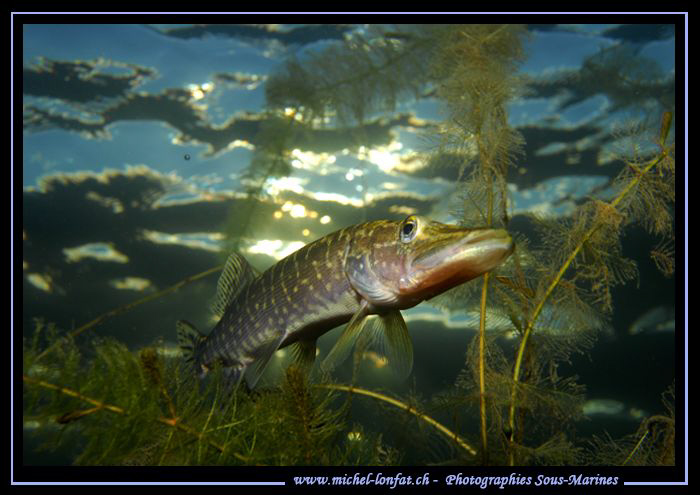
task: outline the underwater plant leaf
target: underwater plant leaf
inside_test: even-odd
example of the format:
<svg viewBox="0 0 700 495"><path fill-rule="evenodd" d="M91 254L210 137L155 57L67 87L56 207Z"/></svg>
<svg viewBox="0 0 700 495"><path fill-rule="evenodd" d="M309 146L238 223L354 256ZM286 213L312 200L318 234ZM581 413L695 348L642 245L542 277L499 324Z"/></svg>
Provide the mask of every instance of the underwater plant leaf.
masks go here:
<svg viewBox="0 0 700 495"><path fill-rule="evenodd" d="M665 277L671 277L675 272L675 239L673 235L671 238L665 239L663 240L654 247L650 253L652 259L659 270Z"/></svg>
<svg viewBox="0 0 700 495"><path fill-rule="evenodd" d="M266 85L266 98L269 105L274 108L294 107L305 113L305 120L336 116L340 122L347 124L353 121L361 123L374 112L393 110L398 102L407 97L416 96L425 88L429 73L427 68L434 45L434 37L429 33L436 28L426 25L399 25L389 29L378 25L368 26L366 35L358 30L341 42L336 43L319 52L305 54L301 57L290 59L281 70L271 76Z"/></svg>
<svg viewBox="0 0 700 495"><path fill-rule="evenodd" d="M517 445L517 455L521 462L528 465L563 466L579 465L582 454L582 448L576 446L561 433L554 435L544 442L534 447L525 447L521 445Z"/></svg>
<svg viewBox="0 0 700 495"><path fill-rule="evenodd" d="M675 142L669 142L669 136L673 123L673 113L663 112L660 129L655 128L647 122L634 121L615 132L619 143L617 156L625 165L613 182L613 187L620 191L627 191L620 199L618 208L627 218L628 222L638 222L650 233L667 237L673 234L674 222L675 188Z"/></svg>
<svg viewBox="0 0 700 495"><path fill-rule="evenodd" d="M449 138L447 147L458 150L473 144L476 148L478 170L487 171L496 179L505 177L506 170L520 153L522 138L519 133L507 124L506 104L520 92L521 80L515 75L517 67L524 59L523 42L528 33L523 26L511 25L461 25L448 27L442 32L441 47L433 62L433 69L439 82L438 94L447 104L450 115L441 134Z"/></svg>
<svg viewBox="0 0 700 495"><path fill-rule="evenodd" d="M662 401L667 413L657 414L646 418L640 425L636 432L617 439L612 438L607 432L601 435L595 435L587 443L583 458L585 463L591 465L667 466L675 465L675 415L673 402L675 384L672 384L662 395Z"/></svg>
<svg viewBox="0 0 700 495"><path fill-rule="evenodd" d="M285 380L282 391L283 404L287 404L282 410L287 430L299 445L298 452L303 455L292 459L285 459L284 463L297 464L330 464L330 453L328 448L340 434L344 427L342 419L344 414L342 410L333 411L327 408L331 396L326 393L320 395L309 386L307 373L301 368L291 366L286 371Z"/></svg>
<svg viewBox="0 0 700 495"><path fill-rule="evenodd" d="M572 218L558 219L535 218L537 228L542 238L543 249L540 254L541 259L549 253L554 254L553 259L547 263L542 264L546 279L555 276L551 268L565 265L567 256L572 252L579 251L570 266L573 276L571 280L580 290L578 299L582 300L584 291L590 292L592 302L605 312L612 312L612 298L610 290L613 286L635 280L638 275L636 264L631 260L623 256L620 238L624 217L616 208L607 203L597 200L591 200L578 208ZM545 290L546 284L542 284L539 290Z"/></svg>

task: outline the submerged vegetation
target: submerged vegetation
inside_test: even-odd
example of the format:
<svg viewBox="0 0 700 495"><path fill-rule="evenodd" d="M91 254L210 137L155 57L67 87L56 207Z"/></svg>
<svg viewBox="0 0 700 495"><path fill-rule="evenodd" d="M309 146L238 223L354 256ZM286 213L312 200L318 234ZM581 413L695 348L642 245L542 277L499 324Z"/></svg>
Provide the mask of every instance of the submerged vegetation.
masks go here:
<svg viewBox="0 0 700 495"><path fill-rule="evenodd" d="M430 406L312 375L290 365L278 385L254 393L227 389L219 372L201 384L188 375L180 359L171 357L160 344L134 352L115 340L77 336L85 329L64 336L51 325L40 323L23 345L24 419L49 433L44 446L74 444L75 464L128 465L180 465L399 464L408 458L381 434L351 420L351 402L362 399L404 413L391 421L416 422L404 430L432 439L440 437L439 457L420 458L417 462L455 462L486 465L579 464L668 465L675 463L674 384L662 398L667 412L644 419L637 433L619 440L597 437L583 446L568 434L582 415L585 386L558 374L559 364L569 362L572 354L590 349L614 310L613 287L637 279L636 263L622 254L621 236L635 224L659 239L650 256L665 276L674 275L675 150L672 109L665 109L626 137L618 159L624 164L605 196L589 198L566 218L529 217L537 233L530 239L516 235L517 249L505 267L440 297L437 303L454 309L476 309L481 315L478 335L464 344L467 360L452 389L432 397ZM433 93L443 101L449 115L438 130L437 156L446 155L459 170L459 202L454 208L464 225L509 226L508 176L522 155L523 136L508 124L507 104L525 91L526 83L517 73L528 34L523 26L495 25L377 27L302 59L292 59L267 82L268 119L246 177L246 191L252 199L260 195L267 177L289 174L292 143L302 140L306 129L327 125L348 127L360 146L368 119L394 109L402 99ZM230 222L229 242L232 247L256 224L252 200L250 211L235 214L246 222ZM487 331L491 317L509 320L511 328L503 333ZM433 418L431 410L460 417L447 427Z"/></svg>
<svg viewBox="0 0 700 495"><path fill-rule="evenodd" d="M133 352L115 339L94 339L81 351L73 338L60 337L54 326L38 324L32 340L24 342L24 421L47 433L44 448L54 448L57 443L74 442L78 447L74 463L80 465L376 465L400 463L401 453L384 443L381 435L349 422L349 397L342 398L341 391L372 397L421 420L442 434L445 441L473 455L475 450L456 434L412 406L374 391L330 383L313 384L303 369L293 365L287 368L279 385L251 393L241 388L230 390L220 369L200 385L180 358L170 356L166 348L156 345ZM46 345L51 345L51 359L44 359Z"/></svg>
<svg viewBox="0 0 700 495"><path fill-rule="evenodd" d="M280 388L253 395L229 391L223 386L220 372L200 387L184 373L178 359L165 358L160 347L144 348L137 355L115 340L95 340L89 349L92 359L84 359L73 340L64 340L53 352L52 360L46 365L37 359L38 343L46 337L39 328L32 343L25 348L25 421L34 420L51 431L53 424L61 424L61 437L72 431L80 431L84 443L74 463L88 465L145 465L232 464L277 465L292 464L377 462L379 437L364 437L362 442L335 442L342 431L342 408L332 409L327 406L333 398L332 392L311 389L305 375L295 368L290 368Z"/></svg>

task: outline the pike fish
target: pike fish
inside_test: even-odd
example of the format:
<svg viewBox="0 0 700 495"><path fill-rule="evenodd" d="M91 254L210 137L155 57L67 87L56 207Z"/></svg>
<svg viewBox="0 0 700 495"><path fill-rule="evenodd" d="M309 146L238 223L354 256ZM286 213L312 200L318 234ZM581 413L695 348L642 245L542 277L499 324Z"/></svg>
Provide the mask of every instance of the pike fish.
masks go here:
<svg viewBox="0 0 700 495"><path fill-rule="evenodd" d="M413 356L412 341L400 312L492 270L506 259L514 249L513 239L504 229L466 228L440 223L412 215L401 221L377 220L354 225L327 235L299 249L260 274L238 253L230 255L218 283L213 310L221 318L206 337L183 319L177 323L178 341L186 359L202 377L218 363L236 385L244 378L250 390L254 387L275 351L290 345L294 359L304 366L312 365L315 358L317 337L344 323L348 323L334 346L321 364L322 370L329 371L345 360L361 336L366 344L377 344L399 376L407 376L412 368Z"/></svg>

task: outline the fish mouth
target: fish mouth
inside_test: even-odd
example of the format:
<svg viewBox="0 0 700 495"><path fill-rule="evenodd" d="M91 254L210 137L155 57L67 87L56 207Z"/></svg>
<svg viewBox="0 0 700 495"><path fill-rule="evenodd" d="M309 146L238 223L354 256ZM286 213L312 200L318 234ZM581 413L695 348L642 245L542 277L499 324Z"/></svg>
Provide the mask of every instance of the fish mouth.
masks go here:
<svg viewBox="0 0 700 495"><path fill-rule="evenodd" d="M477 277L493 269L509 257L515 247L513 239L505 229L463 229L454 227L445 232L425 241L424 245L417 248L415 254L406 267L408 276L404 278L405 285L399 289L403 293L421 293L429 298L462 283Z"/></svg>

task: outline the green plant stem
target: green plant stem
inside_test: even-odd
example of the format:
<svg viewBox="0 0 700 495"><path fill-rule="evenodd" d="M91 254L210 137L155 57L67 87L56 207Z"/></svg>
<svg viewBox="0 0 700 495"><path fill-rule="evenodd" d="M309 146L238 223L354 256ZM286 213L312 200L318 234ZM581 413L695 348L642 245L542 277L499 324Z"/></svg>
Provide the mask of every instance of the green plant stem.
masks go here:
<svg viewBox="0 0 700 495"><path fill-rule="evenodd" d="M675 426L674 421L666 416L660 415L655 415L645 420L643 424L645 429L644 434L640 438L633 449L628 455L624 461L621 465L626 465L631 459L640 447L649 434L649 425L654 422L659 422L669 424L673 427Z"/></svg>
<svg viewBox="0 0 700 495"><path fill-rule="evenodd" d="M557 286L576 257L585 244L602 224L598 223L592 226L583 236L572 252L563 264L539 301L523 333L518 351L514 368L509 411L510 444L509 455L509 465L514 466L515 415L517 392L524 353L530 335L537 319L550 295ZM621 202L638 183L642 177L667 157L670 152L670 147L665 147L658 157L647 164L634 179L630 181L627 185L609 205L615 207ZM662 146L666 143L662 141Z"/></svg>
<svg viewBox="0 0 700 495"><path fill-rule="evenodd" d="M412 406L400 401L377 392L352 386L335 384L319 384L314 387L337 390L366 396L389 403L414 415L434 427L449 438L453 440L462 448L474 456L477 454L476 450L468 444L457 434L453 432L443 425L426 414L422 413Z"/></svg>
<svg viewBox="0 0 700 495"><path fill-rule="evenodd" d="M480 414L480 429L482 448L482 465L488 465L488 445L487 424L486 401L485 368L486 314L486 310L490 273L488 272L483 276L480 310L479 341L479 392ZM493 217L493 176L489 173L487 225L491 226Z"/></svg>
<svg viewBox="0 0 700 495"><path fill-rule="evenodd" d="M47 382L43 380L33 378L23 374L23 381L32 384L45 388L57 391L65 395L70 396L91 404L100 410L106 410L118 414L126 415L126 411L120 407L104 403L86 396L74 390Z"/></svg>
<svg viewBox="0 0 700 495"><path fill-rule="evenodd" d="M482 292L480 312L479 341L479 363L480 417L480 428L482 448L482 465L488 465L488 448L486 402L485 375L485 330L486 308L489 278L490 273L488 271L484 276L482 288Z"/></svg>
<svg viewBox="0 0 700 495"><path fill-rule="evenodd" d="M480 307L480 318L478 342L479 348L478 364L479 382L479 400L480 422L480 430L482 449L482 465L488 465L488 445L487 424L486 401L485 368L485 345L486 337L485 333L486 321L486 309L490 274L488 271L483 277ZM493 182L493 174L495 170L488 157L485 152L486 146L483 141L481 131L481 122L476 133L480 159L484 172L488 174L488 185L487 192L488 196L486 225L491 226L493 222L494 199Z"/></svg>
<svg viewBox="0 0 700 495"><path fill-rule="evenodd" d="M633 449L622 464L623 466L627 464L634 455L635 453L639 448L649 433L647 429L638 441Z"/></svg>

